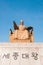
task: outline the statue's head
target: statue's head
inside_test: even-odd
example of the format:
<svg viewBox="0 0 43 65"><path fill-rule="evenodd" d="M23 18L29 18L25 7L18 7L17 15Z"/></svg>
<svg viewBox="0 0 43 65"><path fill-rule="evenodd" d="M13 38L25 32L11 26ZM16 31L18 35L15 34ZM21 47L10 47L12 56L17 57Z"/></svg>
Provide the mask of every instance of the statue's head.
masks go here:
<svg viewBox="0 0 43 65"><path fill-rule="evenodd" d="M24 24L23 20L20 20L20 25L24 25Z"/></svg>

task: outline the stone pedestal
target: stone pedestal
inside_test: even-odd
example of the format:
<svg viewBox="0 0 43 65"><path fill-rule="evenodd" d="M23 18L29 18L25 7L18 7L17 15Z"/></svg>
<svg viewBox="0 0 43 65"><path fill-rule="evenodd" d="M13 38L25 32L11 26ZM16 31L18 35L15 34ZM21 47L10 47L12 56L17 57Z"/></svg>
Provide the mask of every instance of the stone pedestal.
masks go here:
<svg viewBox="0 0 43 65"><path fill-rule="evenodd" d="M43 44L37 43L39 44L33 43L35 44L30 43L32 44L26 43L22 43L24 44L20 43L13 43L15 44L11 43L13 44L9 43L0 43L0 65L43 65Z"/></svg>

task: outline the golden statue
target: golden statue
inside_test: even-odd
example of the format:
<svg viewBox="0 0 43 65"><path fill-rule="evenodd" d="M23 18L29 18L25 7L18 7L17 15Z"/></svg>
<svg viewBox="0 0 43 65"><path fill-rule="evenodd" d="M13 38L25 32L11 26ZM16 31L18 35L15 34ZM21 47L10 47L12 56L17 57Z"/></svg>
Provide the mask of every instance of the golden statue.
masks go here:
<svg viewBox="0 0 43 65"><path fill-rule="evenodd" d="M33 36L33 27L30 26L28 27L25 26L23 21L21 19L20 24L18 27L17 25L14 20L14 23L13 21L14 27L14 31L13 33L11 29L10 28L11 33L10 34L10 42L33 42L34 41Z"/></svg>

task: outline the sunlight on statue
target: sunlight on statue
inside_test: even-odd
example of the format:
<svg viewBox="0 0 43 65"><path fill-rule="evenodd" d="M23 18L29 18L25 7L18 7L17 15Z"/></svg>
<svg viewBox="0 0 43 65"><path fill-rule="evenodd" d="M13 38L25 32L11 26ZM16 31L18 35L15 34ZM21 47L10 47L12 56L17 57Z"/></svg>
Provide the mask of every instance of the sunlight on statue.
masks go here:
<svg viewBox="0 0 43 65"><path fill-rule="evenodd" d="M14 31L13 33L11 29L10 28L11 33L10 34L10 41L13 42L18 42L16 41L20 42L24 41L22 42L33 42L34 41L33 36L33 27L30 26L28 27L25 26L23 20L20 20L20 25L18 27L17 25L14 20L14 23L13 21L14 27Z"/></svg>

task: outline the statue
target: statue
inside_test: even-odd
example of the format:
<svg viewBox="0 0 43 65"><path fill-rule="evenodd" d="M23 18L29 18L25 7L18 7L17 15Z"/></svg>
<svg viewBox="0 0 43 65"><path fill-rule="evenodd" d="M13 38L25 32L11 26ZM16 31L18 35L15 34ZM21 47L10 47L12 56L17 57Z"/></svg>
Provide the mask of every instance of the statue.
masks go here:
<svg viewBox="0 0 43 65"><path fill-rule="evenodd" d="M20 41L25 40L23 41L28 40L29 41L30 39L30 42L33 42L33 37L32 39L33 35L33 27L30 26L28 27L25 26L23 21L21 19L20 24L18 27L15 21L13 21L14 28L14 32L13 33L11 29L10 28L11 33L10 34L10 40L13 40L13 43L16 39L16 41L19 40L19 41L22 40Z"/></svg>

